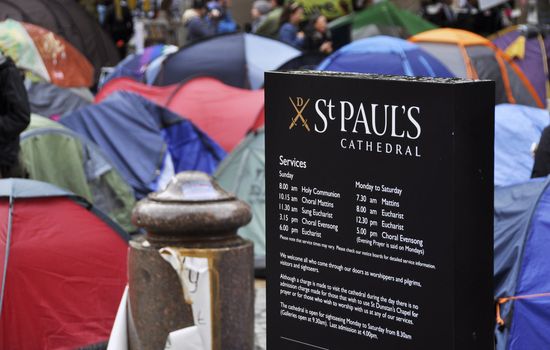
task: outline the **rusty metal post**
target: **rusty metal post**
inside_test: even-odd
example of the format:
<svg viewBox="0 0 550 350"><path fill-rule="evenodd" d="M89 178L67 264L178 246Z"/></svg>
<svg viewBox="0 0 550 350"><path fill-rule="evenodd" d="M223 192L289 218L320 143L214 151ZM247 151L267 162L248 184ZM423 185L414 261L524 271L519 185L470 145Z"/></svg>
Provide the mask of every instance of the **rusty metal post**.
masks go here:
<svg viewBox="0 0 550 350"><path fill-rule="evenodd" d="M159 249L170 246L184 256L207 258L210 274L210 300L212 323L212 350L226 350L230 349L253 350L254 294L253 251L252 243L237 236L237 229L251 221L251 212L249 206L223 190L206 174L199 172L185 172L177 175L164 191L152 194L139 202L134 210L132 220L135 225L146 230L146 236L130 243L129 264L128 332L130 350L155 350L164 349L168 333L194 324L190 305L186 303L178 275L172 266L161 257Z"/></svg>

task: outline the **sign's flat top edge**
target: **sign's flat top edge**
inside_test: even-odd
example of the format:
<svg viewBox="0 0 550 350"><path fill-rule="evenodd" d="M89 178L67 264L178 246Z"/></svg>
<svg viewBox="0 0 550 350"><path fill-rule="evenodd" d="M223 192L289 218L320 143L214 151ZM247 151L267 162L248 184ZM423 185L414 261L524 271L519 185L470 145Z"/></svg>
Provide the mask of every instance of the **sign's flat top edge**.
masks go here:
<svg viewBox="0 0 550 350"><path fill-rule="evenodd" d="M397 81L410 82L430 83L449 84L463 84L485 82L491 82L491 80L475 80L459 78L420 77L404 76L377 74L345 72L322 71L308 70L289 70L287 71L269 71L265 73L267 74L296 75L337 78L349 78L371 80Z"/></svg>

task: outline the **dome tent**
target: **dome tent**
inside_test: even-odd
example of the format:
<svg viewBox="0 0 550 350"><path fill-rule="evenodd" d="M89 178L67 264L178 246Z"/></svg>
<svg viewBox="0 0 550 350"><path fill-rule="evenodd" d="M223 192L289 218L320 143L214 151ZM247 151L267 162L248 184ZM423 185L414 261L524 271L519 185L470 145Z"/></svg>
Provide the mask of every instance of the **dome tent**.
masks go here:
<svg viewBox="0 0 550 350"><path fill-rule="evenodd" d="M414 36L408 39L419 45L426 51L443 62L448 69L458 77L466 79L481 79L494 80L496 84L495 98L496 104L505 103L514 103L541 108L545 107L532 85L523 73L511 59L487 39L476 34L464 30L448 28L427 31Z"/></svg>
<svg viewBox="0 0 550 350"><path fill-rule="evenodd" d="M547 254L550 249L550 218L547 214L550 210L550 178L531 180L525 183L495 189L494 212L494 290L497 309L497 322L495 333L497 350L546 349L550 343L550 332L547 331L550 325L550 261Z"/></svg>
<svg viewBox="0 0 550 350"><path fill-rule="evenodd" d="M97 144L112 160L114 165L124 179L133 189L137 198L142 198L151 192L159 190L170 178L173 174L187 170L200 170L211 174L225 156L225 152L203 132L189 121L161 106L155 104L138 95L123 91L112 95L99 104L88 106L63 117L60 122L70 129Z"/></svg>
<svg viewBox="0 0 550 350"><path fill-rule="evenodd" d="M422 50L419 46L398 38L382 36L378 36L356 41L343 47L324 60L318 67L319 70L366 73L435 77L453 77L453 74L437 59L428 53Z"/></svg>
<svg viewBox="0 0 550 350"><path fill-rule="evenodd" d="M197 76L209 76L217 79L228 85L241 88L258 89L263 86L265 71L274 70L289 60L300 55L300 51L285 43L268 38L246 33L231 33L208 38L183 47L177 52L170 55L162 62L162 66L156 78L154 85L164 86L182 82Z"/></svg>
<svg viewBox="0 0 550 350"><path fill-rule="evenodd" d="M123 179L108 156L95 144L57 123L43 117L32 115L30 124L20 137L21 159L31 179L47 182L70 191L92 203L99 209L105 212L128 232L132 232L137 229L131 224L131 212L135 204L134 191Z"/></svg>
<svg viewBox="0 0 550 350"><path fill-rule="evenodd" d="M240 235L254 242L255 255L261 257L265 256L265 169L265 133L262 127L256 131L250 132L248 135L239 145L220 165L215 173L215 177L218 182L225 190L235 194L239 198L249 204L253 212L252 221L247 225L238 230Z"/></svg>
<svg viewBox="0 0 550 350"><path fill-rule="evenodd" d="M2 179L0 183L0 349L70 349L90 347L108 340L119 302L126 284L126 261L128 236L121 228L83 199L52 185L32 180L16 179Z"/></svg>

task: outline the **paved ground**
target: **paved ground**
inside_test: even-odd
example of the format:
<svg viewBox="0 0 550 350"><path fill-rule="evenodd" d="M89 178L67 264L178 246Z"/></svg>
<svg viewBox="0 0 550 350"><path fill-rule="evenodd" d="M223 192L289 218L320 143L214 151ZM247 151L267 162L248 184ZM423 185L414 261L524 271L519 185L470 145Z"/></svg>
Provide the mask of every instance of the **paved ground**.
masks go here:
<svg viewBox="0 0 550 350"><path fill-rule="evenodd" d="M255 350L266 350L266 296L265 281L261 282L257 282L255 290L256 294L255 305Z"/></svg>

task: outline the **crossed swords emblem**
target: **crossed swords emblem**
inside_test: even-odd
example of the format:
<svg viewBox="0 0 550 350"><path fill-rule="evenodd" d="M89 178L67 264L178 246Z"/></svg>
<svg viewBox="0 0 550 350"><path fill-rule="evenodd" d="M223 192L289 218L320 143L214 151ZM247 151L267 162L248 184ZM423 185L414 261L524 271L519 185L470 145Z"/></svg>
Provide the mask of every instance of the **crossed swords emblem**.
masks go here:
<svg viewBox="0 0 550 350"><path fill-rule="evenodd" d="M304 126L309 133L310 129L310 128L307 122L307 121L302 114L310 100L311 99L309 99L304 102L302 98L298 97L297 99L296 97L296 103L295 103L290 96L289 99L295 110L297 114L292 120L289 129L291 129L296 126L299 120L301 121L303 126Z"/></svg>

